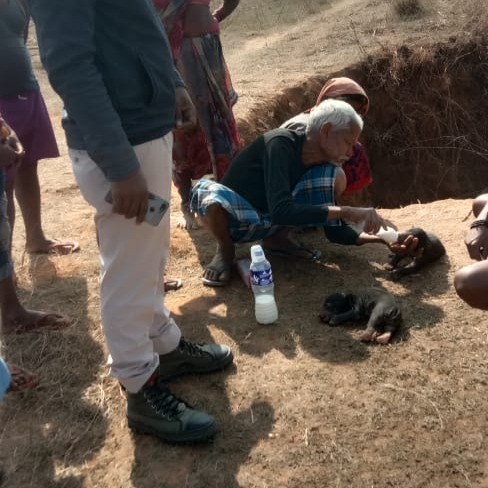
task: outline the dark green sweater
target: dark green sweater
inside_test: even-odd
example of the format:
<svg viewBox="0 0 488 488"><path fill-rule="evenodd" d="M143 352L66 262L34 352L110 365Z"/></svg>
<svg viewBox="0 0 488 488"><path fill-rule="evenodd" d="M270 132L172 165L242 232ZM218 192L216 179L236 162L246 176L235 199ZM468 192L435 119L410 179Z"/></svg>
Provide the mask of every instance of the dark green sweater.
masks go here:
<svg viewBox="0 0 488 488"><path fill-rule="evenodd" d="M39 86L34 74L29 53L25 44L24 36L28 22L29 17L26 9L19 0L12 0L0 4L0 98L21 95L28 92L39 90Z"/></svg>
<svg viewBox="0 0 488 488"><path fill-rule="evenodd" d="M268 132L260 136L238 154L233 160L227 172L222 180L222 184L232 189L247 200L253 207L262 212L271 214L273 223L281 225L298 226L310 224L326 223L328 212L328 207L297 204L292 200L292 191L301 178L309 168L302 163L302 151L306 135L291 130L279 128ZM345 224L338 226L324 226L325 234L330 241L345 245L357 245L358 233Z"/></svg>
<svg viewBox="0 0 488 488"><path fill-rule="evenodd" d="M144 143L163 136L173 129L175 122L175 86L182 86L182 81L175 69L168 41L161 21L150 0L27 0L36 26L41 59L48 73L50 82L64 102L67 114L63 121L69 148L86 150L110 181L124 180L138 171L139 164L132 146Z"/></svg>
<svg viewBox="0 0 488 488"><path fill-rule="evenodd" d="M224 185L232 189L247 200L253 207L262 212L270 214L274 224L296 226L326 222L328 213L328 207L297 204L293 201L292 192L297 183L309 168L302 163L302 150L305 139L305 135L290 130L278 128L270 131L260 136L237 155L233 160L222 181Z"/></svg>

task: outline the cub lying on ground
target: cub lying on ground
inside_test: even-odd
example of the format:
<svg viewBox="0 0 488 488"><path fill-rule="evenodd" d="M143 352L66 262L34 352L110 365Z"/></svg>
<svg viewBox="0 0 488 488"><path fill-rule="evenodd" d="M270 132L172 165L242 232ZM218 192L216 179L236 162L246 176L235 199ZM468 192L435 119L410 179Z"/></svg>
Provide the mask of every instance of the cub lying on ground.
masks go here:
<svg viewBox="0 0 488 488"><path fill-rule="evenodd" d="M375 342L387 345L391 338L401 325L402 319L401 309L397 300L394 296L385 291L373 288L361 291L357 294L334 293L326 298L319 316L322 321L332 326L336 326L348 322L362 321L367 320L366 328L359 339L365 342Z"/></svg>

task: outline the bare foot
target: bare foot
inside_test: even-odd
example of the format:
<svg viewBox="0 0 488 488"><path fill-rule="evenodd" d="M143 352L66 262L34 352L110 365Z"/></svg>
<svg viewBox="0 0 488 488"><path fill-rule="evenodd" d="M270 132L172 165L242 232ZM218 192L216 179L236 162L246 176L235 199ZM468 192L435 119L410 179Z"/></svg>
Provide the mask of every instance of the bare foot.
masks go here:
<svg viewBox="0 0 488 488"><path fill-rule="evenodd" d="M388 344L391 338L392 334L391 332L386 332L376 337L375 340L376 342L384 345Z"/></svg>
<svg viewBox="0 0 488 488"><path fill-rule="evenodd" d="M225 258L222 252L218 251L210 263L206 267L204 271L202 280L204 285L213 287L224 286L230 281L232 267L234 260L234 255Z"/></svg>
<svg viewBox="0 0 488 488"><path fill-rule="evenodd" d="M188 230L193 230L200 229L202 226L199 222L197 217L193 214L184 212L182 216L177 222L176 224L177 228L180 228Z"/></svg>
<svg viewBox="0 0 488 488"><path fill-rule="evenodd" d="M375 330L373 329L366 329L360 336L360 340L364 342L373 342L375 339L377 334Z"/></svg>
<svg viewBox="0 0 488 488"><path fill-rule="evenodd" d="M2 317L2 332L5 334L15 334L33 332L41 332L44 330L56 330L68 327L71 323L68 318L60 314L29 310L25 310L13 317Z"/></svg>
<svg viewBox="0 0 488 488"><path fill-rule="evenodd" d="M202 226L198 220L197 216L191 209L188 203L186 204L182 203L180 207L182 213L182 217L177 223L177 227L182 228L188 230L195 230L201 228Z"/></svg>
<svg viewBox="0 0 488 488"><path fill-rule="evenodd" d="M44 242L38 243L31 245L26 246L26 251L30 254L39 254L62 255L67 255L76 252L80 251L80 246L77 242L68 240L66 241L62 241L55 239L45 239Z"/></svg>
<svg viewBox="0 0 488 488"><path fill-rule="evenodd" d="M21 367L13 364L7 364L11 377L11 383L8 390L9 392L13 392L20 391L33 388L40 382L37 376Z"/></svg>

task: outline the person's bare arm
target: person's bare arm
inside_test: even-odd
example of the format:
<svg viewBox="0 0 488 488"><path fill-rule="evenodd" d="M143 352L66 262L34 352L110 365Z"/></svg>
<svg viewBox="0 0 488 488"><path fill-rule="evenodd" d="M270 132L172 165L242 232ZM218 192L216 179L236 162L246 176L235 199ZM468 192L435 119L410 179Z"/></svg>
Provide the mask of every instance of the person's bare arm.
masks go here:
<svg viewBox="0 0 488 488"><path fill-rule="evenodd" d="M213 14L217 19L220 22L227 18L231 13L235 10L239 3L239 0L224 0L222 6L217 9L213 12Z"/></svg>
<svg viewBox="0 0 488 488"><path fill-rule="evenodd" d="M379 231L381 227L386 229L389 223L379 215L374 208L355 207L343 206L342 207L336 206L328 206L328 220L339 219L348 220L357 223L364 222L364 226L363 229L365 233L372 233L374 234Z"/></svg>

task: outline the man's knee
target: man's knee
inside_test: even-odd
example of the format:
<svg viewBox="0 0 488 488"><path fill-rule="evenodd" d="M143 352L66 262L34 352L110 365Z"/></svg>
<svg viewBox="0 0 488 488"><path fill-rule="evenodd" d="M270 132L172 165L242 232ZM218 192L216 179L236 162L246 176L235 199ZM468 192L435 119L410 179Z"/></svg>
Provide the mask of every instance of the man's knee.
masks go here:
<svg viewBox="0 0 488 488"><path fill-rule="evenodd" d="M479 214L488 203L488 194L482 194L477 197L473 202L472 209L475 216L477 217Z"/></svg>
<svg viewBox="0 0 488 488"><path fill-rule="evenodd" d="M461 299L465 300L464 297L468 294L467 291L469 288L468 284L469 282L469 273L466 268L462 268L456 272L454 278L454 286L456 291L458 295Z"/></svg>
<svg viewBox="0 0 488 488"><path fill-rule="evenodd" d="M204 215L201 216L201 220L204 226L218 239L227 239L230 231L229 228L229 214L219 203L215 203L208 206Z"/></svg>
<svg viewBox="0 0 488 488"><path fill-rule="evenodd" d="M338 167L336 171L334 185L334 196L337 201L340 197L341 197L345 190L347 185L347 178L345 173L342 167Z"/></svg>
<svg viewBox="0 0 488 488"><path fill-rule="evenodd" d="M225 217L227 220L227 213L221 205L217 203L213 203L207 207L205 212L203 215L199 211L198 213L203 221L212 221L219 220Z"/></svg>
<svg viewBox="0 0 488 488"><path fill-rule="evenodd" d="M454 285L456 292L460 298L472 307L485 310L488 309L488 291L486 283L488 274L485 270L478 269L480 262L460 269L455 273L454 280Z"/></svg>

